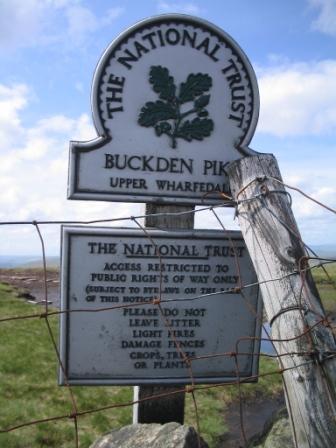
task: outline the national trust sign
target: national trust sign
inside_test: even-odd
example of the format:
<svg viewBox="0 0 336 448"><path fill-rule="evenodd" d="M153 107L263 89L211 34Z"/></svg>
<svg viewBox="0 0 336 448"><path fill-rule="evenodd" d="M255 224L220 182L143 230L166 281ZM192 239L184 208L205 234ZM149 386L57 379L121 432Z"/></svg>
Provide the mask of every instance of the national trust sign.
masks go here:
<svg viewBox="0 0 336 448"><path fill-rule="evenodd" d="M164 202L199 204L206 195L206 203L215 203L221 200L220 192L229 193L228 181L225 169L227 163L243 156L254 153L248 146L256 126L259 107L258 89L254 72L246 56L234 40L220 29L202 20L182 15L166 15L142 21L121 34L106 50L97 67L94 77L92 92L93 117L98 137L90 142L71 142L70 155L69 198L134 202Z"/></svg>

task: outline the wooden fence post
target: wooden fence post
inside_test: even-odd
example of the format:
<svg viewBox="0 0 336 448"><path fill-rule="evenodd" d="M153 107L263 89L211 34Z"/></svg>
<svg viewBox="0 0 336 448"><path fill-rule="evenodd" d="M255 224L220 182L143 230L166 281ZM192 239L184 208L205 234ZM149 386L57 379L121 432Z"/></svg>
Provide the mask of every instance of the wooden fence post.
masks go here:
<svg viewBox="0 0 336 448"><path fill-rule="evenodd" d="M146 386L136 386L134 389L134 401L140 400L139 404L134 406L133 415L133 423L161 423L176 422L182 424L184 423L184 408L185 398L184 387L171 385L171 386L150 385ZM194 228L194 206L164 205L147 203L146 208L145 227L155 227L163 230L176 229L182 229L189 230ZM141 402L142 399L159 394L168 394L163 398ZM177 213L179 212L191 212L183 215L162 216L151 216L155 214L168 213ZM181 388L181 393L168 396L169 392L175 391Z"/></svg>
<svg viewBox="0 0 336 448"><path fill-rule="evenodd" d="M290 197L283 186L276 160L271 154L262 154L243 158L230 164L227 170L229 176L232 195L237 202L237 214L242 232L258 277L267 317L272 329L272 339L279 340L274 343L282 371L287 405L292 427L294 443L297 448L334 448L336 441L336 415L335 410L336 370L336 348L334 335L325 318L325 313L309 269L305 250L291 208Z"/></svg>

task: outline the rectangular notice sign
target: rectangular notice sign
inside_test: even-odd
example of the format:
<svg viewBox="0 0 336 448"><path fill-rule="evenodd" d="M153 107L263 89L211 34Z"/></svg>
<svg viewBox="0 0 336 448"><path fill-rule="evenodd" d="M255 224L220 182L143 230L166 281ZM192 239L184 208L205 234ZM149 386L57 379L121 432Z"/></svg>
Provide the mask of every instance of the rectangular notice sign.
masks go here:
<svg viewBox="0 0 336 448"><path fill-rule="evenodd" d="M260 337L262 309L257 286L244 288L244 294L238 293L239 277L244 285L255 284L256 278L246 247L239 231L170 231L146 230L147 235L141 230L133 229L62 227L62 251L61 338L60 342L61 356L64 372L60 370L60 384L137 384L164 383L185 384L191 382L190 370L184 361L188 358L192 360L192 372L195 382L204 383L232 381L237 378L237 368L234 357L228 355L237 350L244 354L237 356L240 379L246 379L257 374L259 342L252 337Z"/></svg>

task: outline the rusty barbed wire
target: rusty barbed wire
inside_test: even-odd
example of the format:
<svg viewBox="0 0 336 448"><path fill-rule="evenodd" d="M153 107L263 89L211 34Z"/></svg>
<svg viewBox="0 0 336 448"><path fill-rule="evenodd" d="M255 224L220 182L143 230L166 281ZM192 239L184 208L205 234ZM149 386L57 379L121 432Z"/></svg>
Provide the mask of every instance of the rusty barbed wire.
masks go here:
<svg viewBox="0 0 336 448"><path fill-rule="evenodd" d="M218 387L238 386L240 425L241 435L244 445L248 446L243 413L243 399L241 386L248 382L272 375L282 375L287 371L294 370L300 367L315 364L319 355L314 348L313 339L310 350L278 352L274 343L285 343L303 338L311 335L318 326L326 325L333 329L336 328L330 319L316 314L320 318L312 325L306 325L303 331L297 336L285 339L254 337L242 337L237 340L234 352L213 353L197 356L190 356L186 354L174 332L172 327L162 308L162 304L180 301L210 300L213 296L238 292L244 295L244 290L264 284L280 281L290 276L299 276L301 281L301 289L299 305L301 305L302 291L306 286L307 279L304 274L318 268L335 262L336 260L307 256L301 259L295 270L277 278L272 278L248 284L243 283L239 261L234 245L230 242L234 252L235 263L239 286L220 291L188 297L182 297L167 299L163 297L162 279L163 275L163 259L153 238L139 220L149 216L181 216L210 210L213 214L224 232L226 228L215 209L225 208L228 204L233 202L232 198L226 195L222 198L227 202L222 205L201 208L197 210L178 212L168 212L119 218L101 219L85 221L73 220L35 221L12 221L0 222L0 225L34 225L41 244L42 262L43 266L44 306L44 312L19 316L9 316L0 318L0 323L37 319L45 322L53 351L64 376L66 387L69 391L69 398L71 405L71 413L52 416L19 423L0 430L0 434L11 432L27 427L49 422L56 422L62 420L69 420L73 422L74 428L74 443L76 448L80 446L79 435L79 426L81 418L93 414L123 407L128 407L151 400L157 400L182 393L191 393L197 428L199 437L201 433L201 422L202 416L198 407L196 393ZM187 367L190 384L179 390L156 394L141 399L107 405L93 409L79 409L75 394L69 380L58 349L56 339L49 321L49 317L63 314L109 312L123 308L132 308L140 306L156 307L159 311L160 318L168 331L180 358ZM95 309L90 308L58 310L49 307L47 276L47 266L44 239L39 225L55 225L78 224L85 225L120 222L132 222L141 229L153 246L160 265L159 290L158 296L151 301L144 301ZM235 380L229 382L201 385L196 384L192 366L195 362L220 357L233 358L235 367ZM258 358L262 357L275 358L280 362L280 369L275 370L245 377L240 376L238 358L247 355ZM239 351L239 344L248 339L256 341L271 341L276 353L253 353L245 351ZM286 356L296 356L304 360L284 369L281 359ZM290 187L277 179L271 179L277 181L284 186L298 191L319 205L334 213L333 209L320 203L294 187ZM250 200L260 201L267 194L273 194L265 190ZM326 360L336 357L336 351L326 352L321 367ZM254 182L253 180L239 192L237 197L242 193ZM248 300L244 301L250 312L256 313L248 305ZM319 261L314 265L309 265L308 260ZM295 229L286 229L297 237ZM266 179L262 178L255 180L261 183ZM241 200L234 203L237 205L245 200ZM282 224L280 217L275 218ZM281 191L274 191L273 193L284 193ZM201 446L200 437L197 444ZM286 195L291 199L291 197L286 191Z"/></svg>
<svg viewBox="0 0 336 448"><path fill-rule="evenodd" d="M271 177L269 178L279 183L285 187L293 190L296 191L311 201L322 207L331 212L336 214L336 209L334 209L321 202L314 198L310 195L307 194L302 190L297 187L291 186L278 179L274 177Z"/></svg>

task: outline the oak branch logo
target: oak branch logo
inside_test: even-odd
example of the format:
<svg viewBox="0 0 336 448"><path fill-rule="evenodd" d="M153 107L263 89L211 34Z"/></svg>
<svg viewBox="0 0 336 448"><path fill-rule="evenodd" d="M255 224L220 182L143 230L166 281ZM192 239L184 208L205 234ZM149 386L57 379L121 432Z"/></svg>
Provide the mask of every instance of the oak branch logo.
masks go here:
<svg viewBox="0 0 336 448"><path fill-rule="evenodd" d="M206 137L209 137L214 127L214 123L212 119L208 117L209 113L205 108L209 104L210 98L210 94L205 94L212 88L212 78L207 74L200 73L194 74L189 74L185 82L181 83L178 90L175 84L174 79L170 74L167 68L160 66L151 66L149 76L149 81L155 93L157 93L160 99L154 102L147 102L142 108L139 115L138 122L141 126L148 127L154 127L156 135L159 137L165 134L170 138L172 148L177 148L177 139L181 138L189 142L193 140L202 140ZM197 115L192 119L186 119L192 115ZM193 104L188 106L191 101Z"/></svg>

